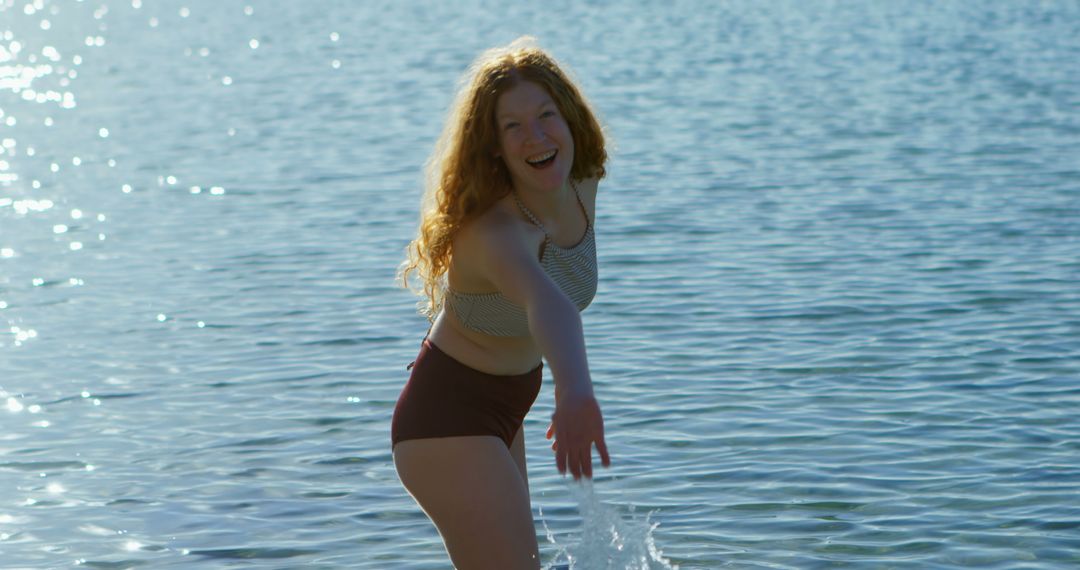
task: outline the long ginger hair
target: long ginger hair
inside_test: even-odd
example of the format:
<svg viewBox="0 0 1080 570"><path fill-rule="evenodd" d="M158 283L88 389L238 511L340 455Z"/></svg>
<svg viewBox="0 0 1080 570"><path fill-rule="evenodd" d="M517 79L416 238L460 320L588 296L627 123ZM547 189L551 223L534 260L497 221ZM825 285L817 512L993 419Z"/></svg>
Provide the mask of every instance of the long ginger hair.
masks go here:
<svg viewBox="0 0 1080 570"><path fill-rule="evenodd" d="M432 322L441 308L445 294L446 278L453 252L452 243L457 230L512 191L510 173L502 159L495 156L499 143L495 111L498 97L522 81L532 82L544 88L553 99L570 130L574 144L574 156L570 177L575 180L604 177L607 157L602 129L585 98L552 57L539 48L531 37L523 36L507 46L485 51L470 67L451 107L442 133L426 165L426 182L417 237L407 246L407 256L399 273L399 282L427 300L418 304L418 310ZM422 290L411 285L410 277L417 277L422 283Z"/></svg>

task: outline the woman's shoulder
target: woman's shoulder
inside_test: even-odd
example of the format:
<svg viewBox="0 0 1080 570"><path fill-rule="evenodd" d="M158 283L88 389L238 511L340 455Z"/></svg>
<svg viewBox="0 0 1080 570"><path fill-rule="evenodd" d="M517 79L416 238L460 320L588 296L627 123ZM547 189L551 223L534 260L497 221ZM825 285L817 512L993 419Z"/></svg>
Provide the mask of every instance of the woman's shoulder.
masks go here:
<svg viewBox="0 0 1080 570"><path fill-rule="evenodd" d="M533 243L538 244L543 241L543 233L538 229L521 221L516 213L516 206L508 195L494 204L484 212L462 225L454 239L454 251L469 259L482 261L486 257L498 252L522 248L531 252Z"/></svg>
<svg viewBox="0 0 1080 570"><path fill-rule="evenodd" d="M543 241L543 232L518 221L512 211L501 200L486 211L462 225L453 237L451 266L449 276L451 289L470 291L487 291L496 287L490 277L494 267L504 265L508 260L537 259L534 253Z"/></svg>
<svg viewBox="0 0 1080 570"><path fill-rule="evenodd" d="M597 192L600 179L596 177L591 177L577 181L577 185L580 192L584 195L590 195L595 196Z"/></svg>
<svg viewBox="0 0 1080 570"><path fill-rule="evenodd" d="M597 195L600 179L596 177L591 177L576 181L578 191L584 200L594 203Z"/></svg>
<svg viewBox="0 0 1080 570"><path fill-rule="evenodd" d="M593 177L577 181L576 184L578 191L589 215L592 220L596 220L596 201L598 190L599 178Z"/></svg>
<svg viewBox="0 0 1080 570"><path fill-rule="evenodd" d="M463 224L455 237L455 246L460 240L460 245L481 244L488 243L494 240L514 239L522 236L521 225L516 222L515 217L510 209L509 209L508 197L499 200L483 212Z"/></svg>

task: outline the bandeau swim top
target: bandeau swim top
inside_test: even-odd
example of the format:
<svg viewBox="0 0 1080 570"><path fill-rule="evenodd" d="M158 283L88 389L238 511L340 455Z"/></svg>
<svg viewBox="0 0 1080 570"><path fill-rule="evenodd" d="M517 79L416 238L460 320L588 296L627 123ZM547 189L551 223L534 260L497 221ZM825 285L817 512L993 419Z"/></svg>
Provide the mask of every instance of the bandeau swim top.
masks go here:
<svg viewBox="0 0 1080 570"><path fill-rule="evenodd" d="M576 185L572 184L580 207L585 214L587 226L584 236L578 244L570 248L558 247L537 218L528 210L515 193L514 198L519 207L532 222L545 233L545 242L540 261L543 270L581 312L590 304L596 293L598 281L598 270L593 225L584 206ZM445 302L467 329L499 337L522 337L530 334L526 312L524 308L509 301L500 292L482 293L463 293L447 288Z"/></svg>

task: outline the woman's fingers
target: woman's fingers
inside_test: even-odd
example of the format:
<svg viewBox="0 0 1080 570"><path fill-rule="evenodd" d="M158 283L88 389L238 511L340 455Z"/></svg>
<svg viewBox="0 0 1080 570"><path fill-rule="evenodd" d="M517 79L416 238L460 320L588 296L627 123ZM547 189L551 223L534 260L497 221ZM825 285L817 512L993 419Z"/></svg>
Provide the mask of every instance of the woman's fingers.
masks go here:
<svg viewBox="0 0 1080 570"><path fill-rule="evenodd" d="M558 439L553 444L553 448L556 452L557 465L561 457L564 462L559 469L564 476L567 469L576 480L584 476L591 479L593 474L591 457L592 441L588 440L570 443L564 442L568 449L562 451L559 446ZM601 456L605 466L610 464L605 446ZM598 450L600 445L598 441Z"/></svg>
<svg viewBox="0 0 1080 570"><path fill-rule="evenodd" d="M596 441L596 446L601 458L602 464L606 467L610 467L611 462L603 435Z"/></svg>
<svg viewBox="0 0 1080 570"><path fill-rule="evenodd" d="M579 456L580 460L580 473L587 478L592 479L591 445L589 445L584 448Z"/></svg>
<svg viewBox="0 0 1080 570"><path fill-rule="evenodd" d="M565 476L567 468L567 453L565 447L558 447L552 446L555 451L556 465L560 474Z"/></svg>
<svg viewBox="0 0 1080 570"><path fill-rule="evenodd" d="M548 429L548 438L555 437L552 448L556 456L556 463L560 474L565 475L568 469L576 480L584 477L593 478L592 461L592 448L595 443L602 466L610 466L610 458L604 437L603 418L595 399L590 398L589 402L568 402L563 406L557 405L556 414L552 414L552 422Z"/></svg>
<svg viewBox="0 0 1080 570"><path fill-rule="evenodd" d="M578 449L573 449L568 454L568 469L575 480L580 479L582 472L582 464L581 455Z"/></svg>

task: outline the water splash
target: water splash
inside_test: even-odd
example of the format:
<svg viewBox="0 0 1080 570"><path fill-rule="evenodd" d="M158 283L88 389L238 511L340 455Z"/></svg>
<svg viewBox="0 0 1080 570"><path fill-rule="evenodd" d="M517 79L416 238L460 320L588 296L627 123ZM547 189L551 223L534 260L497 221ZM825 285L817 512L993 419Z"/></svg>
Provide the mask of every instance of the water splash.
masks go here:
<svg viewBox="0 0 1080 570"><path fill-rule="evenodd" d="M560 545L551 531L544 522L545 531L549 541L560 548L555 561L546 570L600 569L613 570L678 570L678 566L672 564L662 556L662 551L656 546L653 533L660 523L650 523L651 512L643 518L634 514L634 506L629 507L629 518L625 518L614 507L604 504L596 493L591 482L584 480L581 485L570 484L571 494L577 501L583 524L579 543L571 545Z"/></svg>

